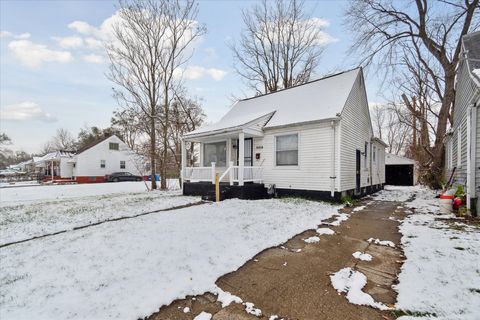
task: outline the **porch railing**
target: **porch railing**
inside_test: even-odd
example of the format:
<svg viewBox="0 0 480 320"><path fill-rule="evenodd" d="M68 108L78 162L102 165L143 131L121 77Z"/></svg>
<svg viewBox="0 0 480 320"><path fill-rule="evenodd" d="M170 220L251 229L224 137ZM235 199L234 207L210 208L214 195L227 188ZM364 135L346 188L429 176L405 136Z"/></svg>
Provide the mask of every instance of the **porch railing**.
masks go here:
<svg viewBox="0 0 480 320"><path fill-rule="evenodd" d="M232 186L235 182L241 185L245 182L263 182L263 168L259 166L247 166L243 167L243 181L240 181L239 174L240 166L234 166L232 161L224 172L220 172L219 182L229 182ZM187 181L210 181L215 184L215 176L218 171L214 162L211 167L186 167L184 173L184 179Z"/></svg>

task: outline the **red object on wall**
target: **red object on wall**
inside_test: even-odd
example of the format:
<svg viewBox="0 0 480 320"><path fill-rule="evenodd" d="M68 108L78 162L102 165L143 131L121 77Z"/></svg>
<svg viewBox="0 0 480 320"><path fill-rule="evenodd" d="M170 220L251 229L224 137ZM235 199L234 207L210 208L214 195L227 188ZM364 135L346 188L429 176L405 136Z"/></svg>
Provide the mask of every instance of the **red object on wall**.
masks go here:
<svg viewBox="0 0 480 320"><path fill-rule="evenodd" d="M92 176L94 177L88 176L78 176L74 178L77 183L101 183L105 182L105 177L103 176Z"/></svg>

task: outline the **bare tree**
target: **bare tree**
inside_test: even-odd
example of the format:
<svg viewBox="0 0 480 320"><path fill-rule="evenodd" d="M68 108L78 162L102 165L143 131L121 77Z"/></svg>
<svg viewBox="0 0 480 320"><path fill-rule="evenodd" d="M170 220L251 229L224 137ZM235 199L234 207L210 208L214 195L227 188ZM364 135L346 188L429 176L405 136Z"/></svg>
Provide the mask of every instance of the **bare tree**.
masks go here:
<svg viewBox="0 0 480 320"><path fill-rule="evenodd" d="M308 13L303 1L299 0L286 1L282 0L269 1L263 0L260 4L255 5L251 8L243 11L243 20L245 27L238 44L231 46L236 63L235 67L238 74L245 79L249 86L259 94L271 92L307 82L318 64L324 49L325 44L322 40L326 36L321 32L322 23L320 19L312 19Z"/></svg>
<svg viewBox="0 0 480 320"><path fill-rule="evenodd" d="M206 32L205 26L200 24L195 20L198 13L198 7L193 0L185 1L176 0L172 1L166 1L165 10L165 20L168 36L164 45L166 49L162 51L162 55L160 60L160 64L162 79L161 84L162 88L162 103L160 113L160 123L161 127L160 136L162 143L161 152L161 189L167 189L167 172L169 168L169 142L171 126L171 115L172 102L175 98L175 93L180 91L182 87L182 79L178 75L182 70L183 66L189 61L193 52L190 48L192 44L195 40Z"/></svg>
<svg viewBox="0 0 480 320"><path fill-rule="evenodd" d="M120 7L119 11L120 20L114 27L114 40L107 45L107 52L111 62L108 77L119 87L114 89L114 93L119 103L123 108L140 111L149 124L148 132L149 136L149 153L152 181L151 189L157 189L155 176L157 155L157 126L167 127L170 101L169 92L173 87L174 76L182 65L187 62L186 51L192 41L202 33L204 29L195 22L197 7L192 0L184 2L177 0L170 1L166 0L132 0L130 1L120 1ZM165 179L166 168L161 168L162 178L161 188L166 188Z"/></svg>
<svg viewBox="0 0 480 320"><path fill-rule="evenodd" d="M404 154L408 143L409 132L410 127L400 120L398 113L402 111L397 109L395 105L375 105L372 109L371 115L374 129L377 136L388 144L387 151L388 153L397 154Z"/></svg>
<svg viewBox="0 0 480 320"><path fill-rule="evenodd" d="M131 108L127 108L114 111L111 120L111 125L113 129L119 132L121 138L129 147L131 149L138 152L138 146L139 148L138 139L142 138L147 132L146 123L148 123L145 118L144 113L137 109Z"/></svg>
<svg viewBox="0 0 480 320"><path fill-rule="evenodd" d="M68 130L63 128L59 128L56 132L55 136L49 141L45 144L44 149L44 151L48 151L49 152L55 150L57 150L72 151L76 149L76 142L73 136Z"/></svg>
<svg viewBox="0 0 480 320"><path fill-rule="evenodd" d="M452 118L455 93L454 83L461 47L461 37L479 26L479 0L440 0L434 1L420 0L402 1L396 2L392 0L355 0L350 6L346 13L346 22L354 34L355 40L351 47L353 52L359 53L362 58L361 63L374 63L378 65L386 77L391 77L400 69L409 69L402 61L408 49L408 55L424 67L432 81L433 88L440 102L440 106L435 127L435 135L431 152L433 156L430 164L431 186L438 186L443 168L443 157L444 149L443 142L449 122Z"/></svg>

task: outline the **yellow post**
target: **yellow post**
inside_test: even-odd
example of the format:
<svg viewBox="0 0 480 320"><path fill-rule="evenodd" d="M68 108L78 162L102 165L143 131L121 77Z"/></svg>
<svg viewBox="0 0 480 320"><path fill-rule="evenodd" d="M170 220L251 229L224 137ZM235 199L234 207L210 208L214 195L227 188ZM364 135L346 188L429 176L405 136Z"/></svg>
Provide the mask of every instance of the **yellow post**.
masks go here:
<svg viewBox="0 0 480 320"><path fill-rule="evenodd" d="M216 199L217 204L220 200L220 194L219 177L219 173L216 173L215 176L215 183Z"/></svg>

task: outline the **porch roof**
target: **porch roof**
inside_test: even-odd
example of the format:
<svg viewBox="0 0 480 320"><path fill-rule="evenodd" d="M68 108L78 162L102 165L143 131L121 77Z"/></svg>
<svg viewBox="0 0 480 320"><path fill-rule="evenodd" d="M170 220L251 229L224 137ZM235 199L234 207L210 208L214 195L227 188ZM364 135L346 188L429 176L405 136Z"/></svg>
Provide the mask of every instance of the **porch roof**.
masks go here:
<svg viewBox="0 0 480 320"><path fill-rule="evenodd" d="M231 118L223 119L216 123L206 126L200 128L184 135L185 140L189 140L214 136L226 136L237 133L242 132L250 133L252 135L256 135L261 136L262 134L261 129L265 124L273 115L276 111L269 111L267 112L260 112L243 114L237 117Z"/></svg>

